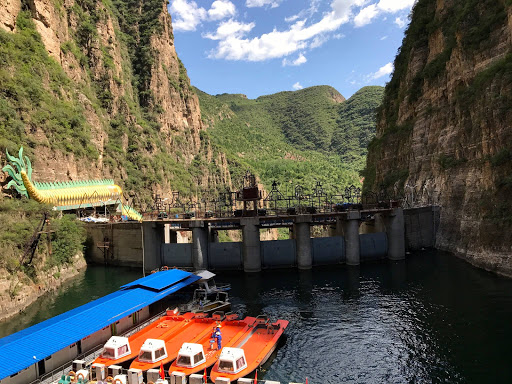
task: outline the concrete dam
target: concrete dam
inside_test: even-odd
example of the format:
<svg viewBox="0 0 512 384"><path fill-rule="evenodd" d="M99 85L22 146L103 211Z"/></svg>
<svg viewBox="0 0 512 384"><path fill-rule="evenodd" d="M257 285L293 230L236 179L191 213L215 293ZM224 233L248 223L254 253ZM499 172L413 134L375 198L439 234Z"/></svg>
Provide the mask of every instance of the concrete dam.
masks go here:
<svg viewBox="0 0 512 384"><path fill-rule="evenodd" d="M146 272L165 266L184 268L222 270L243 270L247 272L257 272L263 269L282 268L310 269L314 266L339 264L358 265L363 262L385 259L402 261L408 251L434 247L440 212L437 206L406 209L398 208L354 210L316 214L190 219L164 219L146 220L141 223L87 224L89 237L88 256L95 263L124 266L143 267ZM265 241L260 241L260 230L285 227L290 229L290 239ZM218 242L218 232L224 230L241 230L242 242ZM311 237L312 226L327 226L329 237ZM192 242L178 243L178 231L191 233Z"/></svg>

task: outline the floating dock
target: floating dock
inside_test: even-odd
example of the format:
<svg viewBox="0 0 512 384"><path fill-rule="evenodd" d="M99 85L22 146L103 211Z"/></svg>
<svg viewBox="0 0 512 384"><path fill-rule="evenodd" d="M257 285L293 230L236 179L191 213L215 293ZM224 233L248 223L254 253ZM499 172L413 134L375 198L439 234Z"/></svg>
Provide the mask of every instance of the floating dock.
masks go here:
<svg viewBox="0 0 512 384"><path fill-rule="evenodd" d="M197 281L200 277L192 273L175 269L155 273L122 286L118 291L93 301L6 337L0 339L0 384L15 384L42 383L54 376L56 371L71 366L70 362L88 355L111 337L121 334L143 323L158 312L159 303L178 290Z"/></svg>

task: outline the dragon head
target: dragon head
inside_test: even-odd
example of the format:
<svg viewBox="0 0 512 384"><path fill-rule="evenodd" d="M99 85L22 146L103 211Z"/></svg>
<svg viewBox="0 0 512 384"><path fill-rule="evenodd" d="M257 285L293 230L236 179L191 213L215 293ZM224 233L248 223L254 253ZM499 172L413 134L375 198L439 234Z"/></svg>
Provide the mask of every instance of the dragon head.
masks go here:
<svg viewBox="0 0 512 384"><path fill-rule="evenodd" d="M32 168L31 163L28 157L23 155L23 147L20 147L18 154L18 158L10 155L6 148L6 155L8 160L10 164L5 165L2 169L2 171L7 172L11 179L7 185L6 185L5 189L14 188L19 194L23 196L28 197L28 193L21 175L23 171L27 175L29 180L31 180L32 172Z"/></svg>

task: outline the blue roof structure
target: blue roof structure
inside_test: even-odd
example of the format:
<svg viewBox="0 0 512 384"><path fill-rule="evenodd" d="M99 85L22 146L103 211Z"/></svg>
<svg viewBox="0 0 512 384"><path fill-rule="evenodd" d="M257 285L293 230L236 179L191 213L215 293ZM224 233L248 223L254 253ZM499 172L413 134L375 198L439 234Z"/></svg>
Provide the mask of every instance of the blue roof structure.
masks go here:
<svg viewBox="0 0 512 384"><path fill-rule="evenodd" d="M26 368L72 344L137 311L200 279L200 277L191 273L180 270L173 269L166 271L158 272L137 280L130 284L123 286L120 290L13 334L0 339L0 380Z"/></svg>
<svg viewBox="0 0 512 384"><path fill-rule="evenodd" d="M137 287L141 287L158 291L168 286L168 279L166 274L162 273L155 273L150 275L136 280L130 283L121 286L121 288ZM189 277L190 273L185 271L174 269L176 270L171 270L173 273L173 278L176 279L176 282L183 280ZM167 270L162 272L168 272Z"/></svg>

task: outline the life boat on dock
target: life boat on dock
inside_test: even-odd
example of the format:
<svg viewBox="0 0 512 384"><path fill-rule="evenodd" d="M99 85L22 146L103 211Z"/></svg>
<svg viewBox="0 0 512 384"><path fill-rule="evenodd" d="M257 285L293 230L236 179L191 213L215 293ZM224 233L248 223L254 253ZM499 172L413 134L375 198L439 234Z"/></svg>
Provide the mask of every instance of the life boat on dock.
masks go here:
<svg viewBox="0 0 512 384"><path fill-rule="evenodd" d="M248 375L265 363L276 348L278 340L282 335L289 323L287 320L279 320L274 323L270 323L267 317L262 316L258 316L254 327L247 334L231 347L226 347L222 349L219 359L213 367L210 376L212 382L217 383L217 378L220 383L229 383L243 377Z"/></svg>
<svg viewBox="0 0 512 384"><path fill-rule="evenodd" d="M164 337L167 334L171 334L187 324L195 315L191 313L187 313L179 316L174 315L168 310L167 314L145 327L128 338L127 337L113 336L106 343L100 356L94 360L93 364L100 364L106 367L113 365L118 365L122 363L136 358L141 347L147 339L156 339Z"/></svg>
<svg viewBox="0 0 512 384"><path fill-rule="evenodd" d="M181 305L178 308L181 313L188 312L196 313L200 312L204 313L209 314L220 311L227 312L230 310L231 306L227 292L217 292L215 298L212 300L210 299L207 291L203 289L196 289L194 292L192 301Z"/></svg>
<svg viewBox="0 0 512 384"><path fill-rule="evenodd" d="M198 313L182 327L170 333L163 335L158 339L147 339L141 347L138 357L131 363L130 369L139 369L143 371L158 367L162 364L164 365L175 360L183 343L188 342L194 343L209 334L214 326L223 320L225 314L215 312L210 319L203 313Z"/></svg>
<svg viewBox="0 0 512 384"><path fill-rule="evenodd" d="M210 332L201 339L197 340L196 343L184 343L180 348L177 359L173 362L169 369L169 373L171 377L176 376L187 377L192 374L201 372L215 364L220 355L220 351L218 350ZM228 347L237 344L252 328L256 320L254 317L247 317L243 320L239 320L237 314L227 314L221 325L222 345Z"/></svg>

